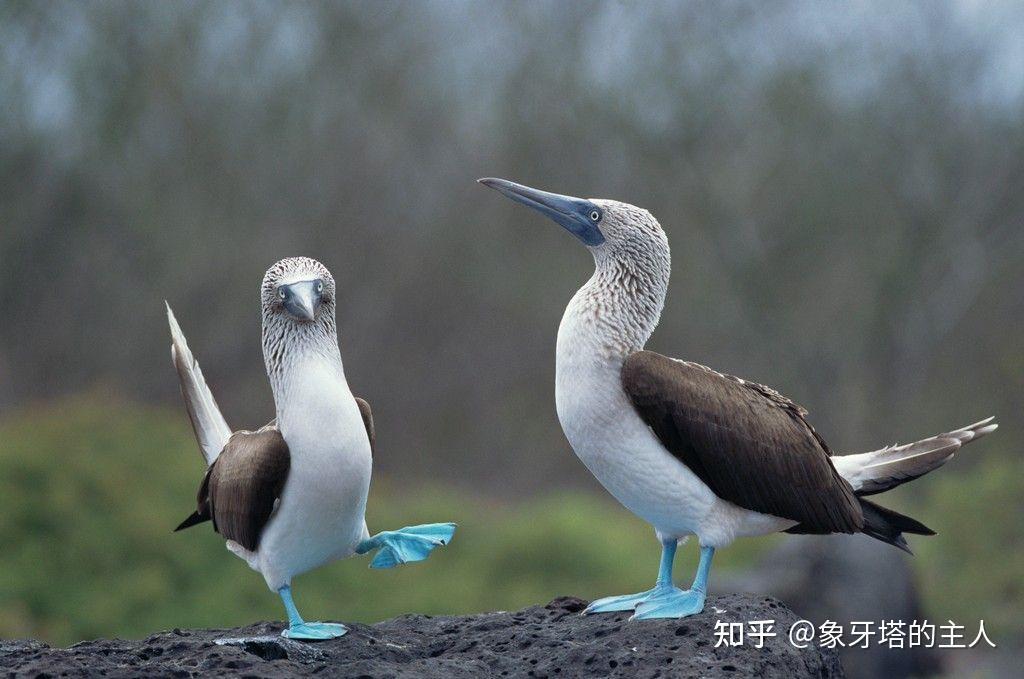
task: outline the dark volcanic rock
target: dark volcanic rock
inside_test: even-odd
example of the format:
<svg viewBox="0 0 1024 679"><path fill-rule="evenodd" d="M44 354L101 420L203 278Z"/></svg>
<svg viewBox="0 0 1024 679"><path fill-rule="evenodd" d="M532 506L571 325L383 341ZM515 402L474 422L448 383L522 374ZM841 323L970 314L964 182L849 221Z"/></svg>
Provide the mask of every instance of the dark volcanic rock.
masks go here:
<svg viewBox="0 0 1024 679"><path fill-rule="evenodd" d="M0 641L0 674L31 677L192 677L196 676L275 677L314 675L321 677L534 677L786 677L842 677L836 653L813 646L800 650L789 643L785 633L797 616L773 599L731 595L710 598L703 614L680 620L629 621L626 613L580 617L585 601L566 597L518 611L459 616L406 615L369 626L352 623L349 634L339 639L313 644L288 641L280 637L281 624L265 622L231 630L176 630L158 633L140 641L104 640L83 642L66 649L55 649L35 641ZM740 646L715 648L715 621L748 622L754 620L775 620L779 636L767 639L760 650L750 643Z"/></svg>

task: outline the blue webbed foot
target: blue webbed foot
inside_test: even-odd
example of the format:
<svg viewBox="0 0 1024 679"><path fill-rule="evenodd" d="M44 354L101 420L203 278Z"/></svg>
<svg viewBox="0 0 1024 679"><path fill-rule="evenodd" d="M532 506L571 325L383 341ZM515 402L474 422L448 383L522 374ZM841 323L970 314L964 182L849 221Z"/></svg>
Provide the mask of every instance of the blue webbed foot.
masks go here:
<svg viewBox="0 0 1024 679"><path fill-rule="evenodd" d="M294 622L286 629L281 632L281 636L295 640L307 640L311 641L331 639L341 637L347 633L348 629L345 625L337 623L309 622Z"/></svg>
<svg viewBox="0 0 1024 679"><path fill-rule="evenodd" d="M681 590L673 587L674 591L661 596L649 598L638 605L631 620L662 618L681 618L699 613L703 610L705 601L705 593L702 589Z"/></svg>
<svg viewBox="0 0 1024 679"><path fill-rule="evenodd" d="M662 555L657 582L653 589L638 594L609 597L593 601L582 614L635 610L631 620L658 618L680 618L698 613L703 610L706 593L706 584L714 548L709 546L700 546L700 560L692 588L684 591L672 585L672 565L678 541L672 537L662 541Z"/></svg>
<svg viewBox="0 0 1024 679"><path fill-rule="evenodd" d="M449 543L456 529L456 523L435 523L406 527L393 531L383 531L361 543L355 551L360 554L364 554L375 548L380 550L370 563L370 568L389 568L401 564L423 560L437 547Z"/></svg>
<svg viewBox="0 0 1024 679"><path fill-rule="evenodd" d="M289 627L281 632L281 636L293 640L301 640L314 641L331 639L340 637L346 634L348 629L345 625L337 623L307 622L303 620L294 603L289 585L285 585L278 590L288 614Z"/></svg>
<svg viewBox="0 0 1024 679"><path fill-rule="evenodd" d="M585 615L599 613L635 610L646 601L669 596L674 592L680 592L679 588L669 585L657 586L647 591L635 594L605 597L591 602L581 614Z"/></svg>

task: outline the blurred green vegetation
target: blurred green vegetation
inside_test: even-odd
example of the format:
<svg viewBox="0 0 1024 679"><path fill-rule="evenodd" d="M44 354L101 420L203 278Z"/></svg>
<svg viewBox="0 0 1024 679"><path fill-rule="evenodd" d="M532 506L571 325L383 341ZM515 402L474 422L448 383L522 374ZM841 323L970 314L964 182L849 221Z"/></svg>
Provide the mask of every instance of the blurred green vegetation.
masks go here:
<svg viewBox="0 0 1024 679"><path fill-rule="evenodd" d="M259 575L225 550L223 540L205 526L175 535L170 530L191 511L203 466L184 414L111 401L108 395L97 393L24 410L0 422L0 592L0 638L33 636L58 645L100 636L140 637L160 628L240 625L259 619L281 619L282 609ZM609 500L583 493L559 493L525 506L509 506L449 490L400 488L375 478L367 517L372 530L430 521L455 520L460 524L455 541L423 564L372 572L365 557L333 563L296 579L294 586L299 609L310 618L369 622L408 612L443 613L512 609L567 594L589 597L647 588L656 570L657 548L650 528ZM761 545L749 540L725 552L715 565L726 568L744 564ZM692 568L693 550L685 550L678 567L681 573Z"/></svg>
<svg viewBox="0 0 1024 679"><path fill-rule="evenodd" d="M1024 606L1024 543L1020 537L1021 519L1024 514L1024 482L1019 469L1019 462L1011 458L1005 445L993 446L971 467L961 466L952 473L933 475L924 483L909 513L919 516L924 512L938 518L930 524L939 534L938 538L914 540L914 550L918 557L916 570L925 598L926 610L933 619L944 621L951 618L959 622L985 620L986 628L1005 641L1024 642L1024 620L1020 617ZM967 449L962 456L974 455L978 451Z"/></svg>
<svg viewBox="0 0 1024 679"><path fill-rule="evenodd" d="M283 616L277 598L266 589L262 577L227 552L221 539L206 527L175 535L170 529L190 511L203 466L183 414L120 402L98 392L23 410L0 421L0 596L0 638L30 636L61 644L102 636L139 637L161 628L234 625ZM422 564L385 571L369 571L365 557L333 563L296 579L295 590L301 609L311 618L370 622L407 612L450 613L518 608L568 593L586 598L649 587L656 564L656 548L650 528L607 498L586 493L560 492L517 507L449 489L397 487L377 477L372 485L368 520L372 530L428 521L455 520L461 524L454 543ZM916 498L893 497L889 505L940 519L939 532L957 539L916 540L913 545L928 568L920 568L927 615L936 619L971 620L983 616L996 635L1019 631L1018 615L1024 596L1019 576L1024 570L1024 548L1015 537L1022 508L1021 481L993 451L977 464L954 474L936 474ZM739 541L716 557L716 570L748 566L775 538ZM693 551L685 549L677 567L681 578L692 568Z"/></svg>

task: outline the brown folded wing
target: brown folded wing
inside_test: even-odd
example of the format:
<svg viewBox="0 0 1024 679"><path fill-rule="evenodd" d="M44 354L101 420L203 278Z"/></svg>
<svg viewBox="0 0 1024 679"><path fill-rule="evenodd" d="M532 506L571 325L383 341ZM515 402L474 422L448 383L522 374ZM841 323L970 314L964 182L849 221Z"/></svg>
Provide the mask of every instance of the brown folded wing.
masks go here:
<svg viewBox="0 0 1024 679"><path fill-rule="evenodd" d="M789 532L820 533L861 531L864 519L861 507L848 483L837 474L830 460L830 449L805 419L806 411L771 388L715 372L697 364L675 360L653 352L643 351L629 355L622 369L622 386L643 420L670 452L693 472L719 497L747 509L799 522Z"/></svg>
<svg viewBox="0 0 1024 679"><path fill-rule="evenodd" d="M234 433L204 477L197 498L198 510L179 526L178 530L212 519L215 531L253 552L258 548L261 534L275 509L288 475L290 464L289 449L274 422L256 432L243 431Z"/></svg>
<svg viewBox="0 0 1024 679"><path fill-rule="evenodd" d="M354 397L359 409L368 437L371 447L371 453L374 453L375 441L375 432L371 408L367 401L359 397Z"/></svg>

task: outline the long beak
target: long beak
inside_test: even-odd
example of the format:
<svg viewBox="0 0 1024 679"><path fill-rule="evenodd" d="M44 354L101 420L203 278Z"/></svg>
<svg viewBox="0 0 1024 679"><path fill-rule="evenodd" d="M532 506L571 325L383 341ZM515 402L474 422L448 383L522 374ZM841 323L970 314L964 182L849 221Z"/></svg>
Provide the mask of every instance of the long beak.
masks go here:
<svg viewBox="0 0 1024 679"><path fill-rule="evenodd" d="M322 302L322 295L317 291L318 281L303 281L281 286L281 290L285 293L283 304L285 310L298 320L311 321L315 319L316 313Z"/></svg>
<svg viewBox="0 0 1024 679"><path fill-rule="evenodd" d="M498 191L513 200L539 211L572 233L589 246L601 245L606 240L597 226L597 220L592 219L592 215L600 215L601 211L588 200L544 191L499 178L480 178L478 182Z"/></svg>
<svg viewBox="0 0 1024 679"><path fill-rule="evenodd" d="M548 192L526 186L500 178L482 178L477 181L482 184L496 190L515 201L537 210L553 219L570 216L575 212L578 204L585 202L577 198Z"/></svg>

